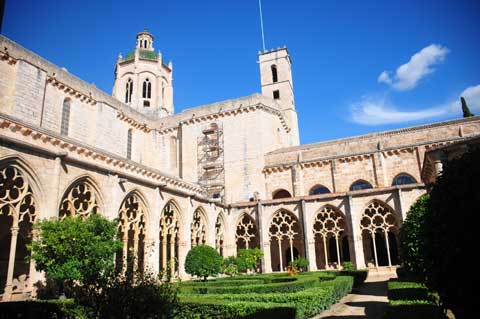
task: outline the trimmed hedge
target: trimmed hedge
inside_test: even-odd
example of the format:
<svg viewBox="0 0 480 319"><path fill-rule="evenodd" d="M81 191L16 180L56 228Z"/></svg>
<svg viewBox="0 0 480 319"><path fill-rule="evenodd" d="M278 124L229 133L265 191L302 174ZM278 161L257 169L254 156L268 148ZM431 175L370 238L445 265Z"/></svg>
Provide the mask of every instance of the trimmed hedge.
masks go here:
<svg viewBox="0 0 480 319"><path fill-rule="evenodd" d="M434 294L429 291L423 283L408 281L400 281L392 279L388 283L388 290L389 306L388 306L385 318L388 319L398 319L402 318L417 319L423 318L436 319L444 319L446 317L442 309L435 301Z"/></svg>
<svg viewBox="0 0 480 319"><path fill-rule="evenodd" d="M432 300L431 295L430 297L429 291L425 285L421 283L412 282L392 281L388 281L388 299L391 300Z"/></svg>
<svg viewBox="0 0 480 319"><path fill-rule="evenodd" d="M196 295L181 295L180 300L181 308L189 313L192 313L192 317L185 316L182 312L177 318L249 318L294 318L298 319L310 317L326 309L351 291L353 284L353 277L340 276L330 281L320 281L317 276L317 283L315 287L309 288L299 291L287 293L282 292L258 293L252 293L240 294L236 293ZM249 306L248 311L252 311L247 314L245 308L247 304Z"/></svg>
<svg viewBox="0 0 480 319"><path fill-rule="evenodd" d="M434 303L430 301L422 300L393 300L392 302L391 300L387 309L385 319L404 319L406 318L411 319L445 319L446 317L443 311L439 306Z"/></svg>
<svg viewBox="0 0 480 319"><path fill-rule="evenodd" d="M83 307L76 304L73 299L67 299L63 300L49 300L6 302L0 302L0 319L21 318L49 319L53 318L62 319L88 319L87 312Z"/></svg>
<svg viewBox="0 0 480 319"><path fill-rule="evenodd" d="M347 271L343 270L345 271L340 271L340 275L345 276L352 276L354 279L354 287L358 287L360 285L364 283L368 276L368 270L357 270Z"/></svg>

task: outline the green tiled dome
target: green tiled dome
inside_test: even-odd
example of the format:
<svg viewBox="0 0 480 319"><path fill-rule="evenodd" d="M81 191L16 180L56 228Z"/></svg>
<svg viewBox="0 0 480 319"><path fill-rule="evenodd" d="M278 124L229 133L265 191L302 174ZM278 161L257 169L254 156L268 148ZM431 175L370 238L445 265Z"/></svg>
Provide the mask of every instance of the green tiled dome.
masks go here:
<svg viewBox="0 0 480 319"><path fill-rule="evenodd" d="M156 61L157 59L157 55L154 51L146 50L141 50L141 49L139 50L140 58L143 59ZM124 61L133 60L135 55L135 51L131 51L133 52L128 53L125 58Z"/></svg>

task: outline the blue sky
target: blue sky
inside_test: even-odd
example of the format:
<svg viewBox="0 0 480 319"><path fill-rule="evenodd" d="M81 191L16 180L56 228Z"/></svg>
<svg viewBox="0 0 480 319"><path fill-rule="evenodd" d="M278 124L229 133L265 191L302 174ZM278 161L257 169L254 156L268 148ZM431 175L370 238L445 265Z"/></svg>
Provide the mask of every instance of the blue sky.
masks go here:
<svg viewBox="0 0 480 319"><path fill-rule="evenodd" d="M262 0L266 46L272 48L287 45L293 61L293 78L302 144L460 117L459 94L465 95L473 113L480 114L480 0L444 0L360 1L316 0L306 1ZM11 39L109 93L113 84L114 66L118 53L126 54L134 48L136 33L147 27L155 36L154 47L174 64L174 102L177 113L185 108L247 95L260 91L257 56L261 43L257 0L227 1L181 1L177 0L145 1L58 1L7 0L2 33Z"/></svg>

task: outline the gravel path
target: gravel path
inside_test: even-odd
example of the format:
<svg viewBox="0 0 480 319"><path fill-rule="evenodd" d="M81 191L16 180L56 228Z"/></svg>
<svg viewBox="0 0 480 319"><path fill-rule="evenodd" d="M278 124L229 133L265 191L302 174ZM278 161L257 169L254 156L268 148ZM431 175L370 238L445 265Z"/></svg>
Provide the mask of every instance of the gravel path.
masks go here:
<svg viewBox="0 0 480 319"><path fill-rule="evenodd" d="M387 293L387 280L395 276L392 274L377 275L370 275L362 286L354 290L329 309L314 317L311 319L383 319L388 304Z"/></svg>

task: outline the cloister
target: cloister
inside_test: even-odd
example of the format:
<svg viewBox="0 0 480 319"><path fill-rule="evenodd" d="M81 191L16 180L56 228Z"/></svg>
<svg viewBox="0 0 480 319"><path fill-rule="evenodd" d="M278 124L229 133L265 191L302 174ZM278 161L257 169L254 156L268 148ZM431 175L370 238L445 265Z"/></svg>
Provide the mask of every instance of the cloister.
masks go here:
<svg viewBox="0 0 480 319"><path fill-rule="evenodd" d="M315 195L313 199L281 199L233 205L229 207L218 204L200 203L188 214L179 203L183 198L177 195L166 201L158 214L150 210L157 204L151 203L139 189L126 190L119 202L116 216L108 216L105 212L108 191L104 189L88 174L81 174L68 185L58 201L58 212L54 215L43 214L45 193L34 170L20 157L8 157L0 161L0 223L1 231L0 244L2 248L0 253L1 273L0 290L4 291L4 296L24 295L33 293L34 280L41 280L42 276L36 272L34 263L27 260L28 254L27 246L36 235L32 227L37 220L44 218L63 218L70 216L85 218L91 214L98 214L118 219L118 236L123 248L116 258L117 268L121 271L170 271L172 276L186 278L183 268L184 257L190 248L202 244L211 244L224 257L235 254L239 248L261 248L264 252L261 268L263 272L284 271L291 260L300 257L309 258L311 270L322 269L339 269L344 261L352 261L362 268L369 267L394 266L398 260L398 228L403 217L381 198L392 197L391 190L372 195L358 194L365 204L358 212L345 211L345 200L352 202L352 195L342 196L325 194ZM412 189L405 188L405 192L410 193ZM397 194L403 190L396 188Z"/></svg>

